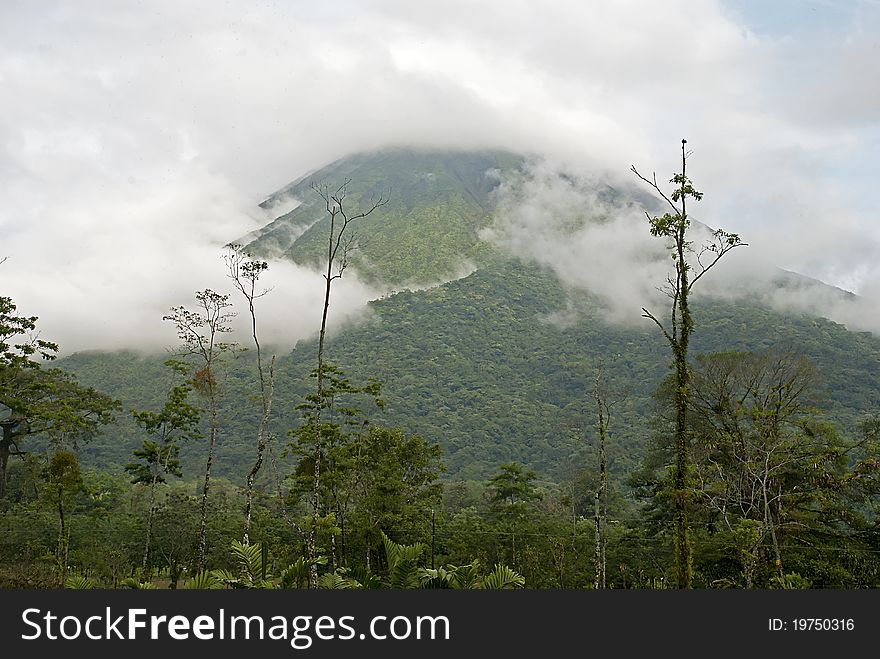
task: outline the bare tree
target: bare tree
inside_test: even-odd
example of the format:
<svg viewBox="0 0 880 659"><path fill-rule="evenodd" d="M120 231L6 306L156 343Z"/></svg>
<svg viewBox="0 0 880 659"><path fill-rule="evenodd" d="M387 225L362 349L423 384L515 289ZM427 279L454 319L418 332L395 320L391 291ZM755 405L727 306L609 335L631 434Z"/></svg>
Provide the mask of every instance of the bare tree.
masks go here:
<svg viewBox="0 0 880 659"><path fill-rule="evenodd" d="M261 274L268 269L268 262L253 259L237 245L230 245L230 250L225 257L230 277L237 288L247 300L251 322L252 338L255 346L261 411L256 440L257 454L253 465L246 476L246 503L243 536L243 544L248 545L250 541L250 531L254 493L254 482L263 464L268 442L270 438L269 425L274 394L275 380L275 367L276 355L272 354L267 368L263 363L262 348L258 336L255 300L270 292L266 289L257 292L257 283Z"/></svg>
<svg viewBox="0 0 880 659"><path fill-rule="evenodd" d="M720 229L715 230L708 241L695 249L687 234L691 224L687 209L687 198L700 201L704 195L695 189L686 172L687 159L690 154L686 149L687 140L681 141L681 172L673 175L670 181L675 187L669 196L663 192L654 173L650 179L642 175L633 164L631 171L657 193L672 210L659 217L646 213L653 236L667 239L674 264L674 275L668 275L663 290L672 301L668 320L663 322L643 307L643 316L654 321L671 347L675 372L674 410L675 416L673 487L672 495L675 510L674 541L678 588L690 588L692 576L692 552L689 540L687 509L689 494L688 482L689 460L688 454L689 442L687 421L689 377L688 362L689 341L694 328L690 304L690 295L695 284L729 251L744 244L737 235Z"/></svg>
<svg viewBox="0 0 880 659"><path fill-rule="evenodd" d="M229 296L219 294L209 289L195 293L197 311L192 311L183 306L173 307L170 313L162 318L175 324L181 344L177 354L185 359L195 359L195 369L191 381L194 389L206 399L208 408L209 442L201 504L198 552L198 572L204 571L206 564L206 544L207 510L211 473L219 427L219 406L220 392L217 379L218 368L224 357L238 349L235 343L220 341L222 335L231 331L230 322L235 314L227 310L232 306L228 300Z"/></svg>
<svg viewBox="0 0 880 659"><path fill-rule="evenodd" d="M319 521L322 457L321 415L323 409L329 405L325 390L326 361L325 356L325 342L331 290L334 281L341 278L349 265L351 256L357 245L357 235L353 230L354 223L368 216L389 202L385 195L371 199L356 209L349 209L347 188L351 180L346 180L333 191L325 184L312 184L312 188L323 200L329 223L327 238L326 269L323 274L325 285L323 305L318 347L316 375L317 383L314 412L309 421L313 426L313 450L312 519L306 539L307 556L311 563L310 574L310 586L317 587L317 537Z"/></svg>

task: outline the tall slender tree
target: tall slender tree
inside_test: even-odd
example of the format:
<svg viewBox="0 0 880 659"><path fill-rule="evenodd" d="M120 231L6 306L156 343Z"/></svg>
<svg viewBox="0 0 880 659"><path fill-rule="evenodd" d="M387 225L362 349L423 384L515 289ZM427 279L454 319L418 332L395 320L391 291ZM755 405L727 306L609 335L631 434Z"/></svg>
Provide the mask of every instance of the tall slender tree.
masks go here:
<svg viewBox="0 0 880 659"><path fill-rule="evenodd" d="M602 369L598 368L596 374L594 394L597 408L598 452L597 458L599 479L595 499L594 517L595 535L595 568L594 589L606 588L606 563L608 488L606 442L610 418L610 406L602 387Z"/></svg>
<svg viewBox="0 0 880 659"><path fill-rule="evenodd" d="M257 285L260 275L268 269L268 262L254 259L237 245L230 245L230 251L225 256L230 278L247 301L251 323L252 338L255 347L261 414L256 434L256 458L246 477L246 498L243 537L242 541L244 545L249 545L255 481L264 461L268 443L271 439L269 425L274 395L276 354L271 356L268 366L264 364L262 350L257 329L257 319L255 307L255 300L265 295L269 290L257 290Z"/></svg>
<svg viewBox="0 0 880 659"><path fill-rule="evenodd" d="M320 510L322 456L323 446L321 428L321 416L328 402L325 390L326 377L325 342L332 283L341 277L351 261L351 257L357 246L357 235L353 229L354 223L370 215L389 202L386 196L371 199L354 210L349 207L347 190L350 180L346 180L333 191L325 184L313 183L312 188L323 201L329 225L327 236L326 266L323 276L325 282L323 304L318 346L316 377L316 401L309 421L313 426L313 442L312 517L306 539L307 556L312 563L310 581L311 587L317 587L317 540Z"/></svg>
<svg viewBox="0 0 880 659"><path fill-rule="evenodd" d="M219 370L224 358L238 349L235 343L221 341L222 336L231 331L230 323L235 314L228 309L232 306L228 300L229 296L219 294L209 289L195 293L197 310L193 311L183 306L174 307L163 319L170 321L176 326L178 337L181 342L177 354L192 366L191 386L206 399L208 416L209 438L201 503L198 554L198 571L203 571L206 566L206 544L208 505L211 475L219 427L220 390L218 380Z"/></svg>
<svg viewBox="0 0 880 659"><path fill-rule="evenodd" d="M686 148L687 140L681 139L681 170L669 180L675 186L670 194L665 193L658 184L656 174L649 179L641 174L633 164L631 171L657 193L671 210L657 217L646 213L652 235L667 240L674 267L674 273L667 276L665 292L671 301L668 319L662 321L645 307L642 314L657 325L671 348L675 378L674 406L675 412L673 484L671 492L675 510L674 527L674 546L676 562L677 584L679 588L690 588L692 579L692 550L689 539L688 509L689 437L687 419L689 378L688 351L694 324L690 303L691 294L696 283L729 251L744 244L738 235L719 229L714 230L708 240L696 248L688 235L691 223L687 208L687 200L701 201L703 193L696 190L686 171L687 160L690 154Z"/></svg>

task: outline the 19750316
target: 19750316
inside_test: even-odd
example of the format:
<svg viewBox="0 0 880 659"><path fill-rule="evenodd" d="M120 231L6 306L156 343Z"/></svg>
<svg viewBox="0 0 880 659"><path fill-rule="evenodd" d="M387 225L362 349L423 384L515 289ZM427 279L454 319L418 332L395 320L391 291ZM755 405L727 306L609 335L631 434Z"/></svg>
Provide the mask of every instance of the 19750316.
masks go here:
<svg viewBox="0 0 880 659"><path fill-rule="evenodd" d="M853 631L855 628L855 623L853 618L813 618L803 617L786 620L778 618L772 618L768 619L768 630L773 631Z"/></svg>

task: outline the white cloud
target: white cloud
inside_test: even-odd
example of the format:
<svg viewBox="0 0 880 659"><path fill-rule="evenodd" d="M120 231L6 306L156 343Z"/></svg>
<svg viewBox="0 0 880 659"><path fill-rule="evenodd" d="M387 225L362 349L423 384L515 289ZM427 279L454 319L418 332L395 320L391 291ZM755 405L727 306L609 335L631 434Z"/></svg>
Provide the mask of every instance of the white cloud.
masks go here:
<svg viewBox="0 0 880 659"><path fill-rule="evenodd" d="M66 2L4 3L0 9L0 80L5 98L0 124L0 169L5 193L0 211L1 253L13 257L0 271L3 293L11 295L69 349L164 340L154 325L165 309L224 279L217 248L266 221L255 204L291 179L348 152L390 145L501 147L544 154L599 174L625 175L631 162L665 177L675 169L677 140L686 136L695 150L692 172L707 198L697 214L708 224L740 232L753 246L770 245L779 265L867 291L876 286L880 236L871 203L878 138L877 88L871 86L878 12L865 5L852 24L837 22L817 39L753 31L728 4L716 1L532 2L402 1L219 4L206 2ZM307 318L306 274L292 273L272 293L298 316ZM289 317L270 330L294 338ZM362 286L353 307L369 294Z"/></svg>

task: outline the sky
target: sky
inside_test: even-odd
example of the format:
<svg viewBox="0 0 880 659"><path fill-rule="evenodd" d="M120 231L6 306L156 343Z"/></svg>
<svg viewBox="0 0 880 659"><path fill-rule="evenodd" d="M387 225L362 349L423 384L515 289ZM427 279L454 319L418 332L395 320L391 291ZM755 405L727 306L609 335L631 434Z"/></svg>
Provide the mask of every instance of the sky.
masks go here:
<svg viewBox="0 0 880 659"><path fill-rule="evenodd" d="M298 176L349 153L388 146L411 145L451 148L501 148L533 154L609 181L631 179L630 164L666 179L676 169L682 137L692 151L688 169L705 196L693 217L740 234L751 247L730 258L732 270L746 271L760 261L802 273L860 294L870 301L880 299L880 231L875 193L880 145L880 2L874 0L735 0L599 1L327 0L322 2L6 1L0 4L0 259L0 294L12 296L22 312L39 315L44 334L68 350L172 345L176 335L160 317L202 288L228 289L220 247L271 220L256 204ZM290 264L273 264L266 278L273 291L263 299L269 338L292 341L315 331L320 298L317 274ZM375 292L348 272L340 285L335 323L357 315Z"/></svg>

